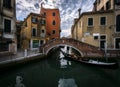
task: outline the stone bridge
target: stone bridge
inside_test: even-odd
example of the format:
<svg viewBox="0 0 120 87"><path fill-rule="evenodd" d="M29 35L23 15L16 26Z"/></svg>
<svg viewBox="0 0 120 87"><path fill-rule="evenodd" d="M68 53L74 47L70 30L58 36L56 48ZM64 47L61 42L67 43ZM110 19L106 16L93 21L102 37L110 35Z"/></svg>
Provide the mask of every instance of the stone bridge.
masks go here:
<svg viewBox="0 0 120 87"><path fill-rule="evenodd" d="M99 50L99 48L88 44L86 43L81 42L77 40L70 38L62 38L60 39L55 39L51 41L50 41L45 44L41 46L40 47L40 52L47 55L51 49L55 48L56 47L63 46L67 46L73 48L78 51L81 55L83 57L95 57L95 56L99 57L103 57L104 53L104 51Z"/></svg>

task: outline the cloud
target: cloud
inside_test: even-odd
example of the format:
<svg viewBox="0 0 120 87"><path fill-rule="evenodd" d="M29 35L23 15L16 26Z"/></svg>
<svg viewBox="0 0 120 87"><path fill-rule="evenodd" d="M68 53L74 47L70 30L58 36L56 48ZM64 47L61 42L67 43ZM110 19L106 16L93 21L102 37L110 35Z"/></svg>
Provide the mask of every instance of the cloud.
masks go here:
<svg viewBox="0 0 120 87"><path fill-rule="evenodd" d="M74 18L77 18L78 16L78 9L81 8L81 12L91 11L93 6L93 4L95 0L21 0L16 0L16 6L17 4L16 8L17 18L18 20L22 20L27 17L27 16L30 12L39 13L40 13L40 7L41 3L44 3L44 7L48 8L52 8L51 9L55 7L59 8L60 12L61 20L61 30L62 28L61 36L66 36L70 34L70 30L74 20ZM55 3L53 5L52 1Z"/></svg>
<svg viewBox="0 0 120 87"><path fill-rule="evenodd" d="M62 30L61 35L62 33L61 37L69 37L67 36L71 35L71 29L65 29L67 30Z"/></svg>

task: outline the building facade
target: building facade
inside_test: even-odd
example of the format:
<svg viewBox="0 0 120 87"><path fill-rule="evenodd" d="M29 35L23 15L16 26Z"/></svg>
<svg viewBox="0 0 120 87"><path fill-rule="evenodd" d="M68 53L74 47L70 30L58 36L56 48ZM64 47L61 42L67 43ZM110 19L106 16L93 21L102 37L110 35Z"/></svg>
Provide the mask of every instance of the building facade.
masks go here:
<svg viewBox="0 0 120 87"><path fill-rule="evenodd" d="M43 8L42 4L41 7L41 9L40 14L45 16L46 20L46 33L49 38L48 40L51 40L56 38L60 38L60 16L59 9L57 8L51 9Z"/></svg>
<svg viewBox="0 0 120 87"><path fill-rule="evenodd" d="M113 10L115 7L114 3L116 2L113 0L97 0L94 2L94 6L93 11L100 11L109 10ZM115 0L118 1L120 0Z"/></svg>
<svg viewBox="0 0 120 87"><path fill-rule="evenodd" d="M114 34L111 35L114 37L114 40L113 40L115 44L114 43L115 48L120 48L120 0L96 0L94 6L95 9L94 10L96 9L96 11L101 11L112 10L110 9L114 10L114 18L115 22L114 20L115 24L114 22L110 27L112 29L114 29Z"/></svg>
<svg viewBox="0 0 120 87"><path fill-rule="evenodd" d="M119 2L120 0L96 0L94 4L93 11L89 12L85 12L80 15L76 23L75 21L74 23L71 30L72 32L71 31L72 35L72 38L76 39L89 44L99 47L100 49L105 48L105 43L107 43L107 48L109 49L113 49L117 50L120 49L120 9L119 11L120 2Z"/></svg>
<svg viewBox="0 0 120 87"><path fill-rule="evenodd" d="M15 3L16 5L16 0L0 0L0 52L10 52L14 54L17 52L17 46L16 33L15 35L16 29L16 7Z"/></svg>
<svg viewBox="0 0 120 87"><path fill-rule="evenodd" d="M120 0L115 0L114 6L115 5L114 11L115 15L115 25L111 26L111 28L114 28L114 32L113 37L114 35L115 48L119 48L120 50Z"/></svg>
<svg viewBox="0 0 120 87"><path fill-rule="evenodd" d="M73 39L74 38L81 41L95 46L101 48L99 49L105 48L105 44L103 43L107 43L109 49L114 48L113 45L114 47L114 43L110 41L113 41L114 39L112 35L113 33L114 35L114 31L113 28L112 30L110 26L114 24L114 14L112 10L108 11L106 11L100 12L102 11L96 12L87 12L82 14L79 19L75 24L73 29L72 30L74 34L74 35Z"/></svg>
<svg viewBox="0 0 120 87"><path fill-rule="evenodd" d="M20 49L21 47L21 31L22 27L21 27L23 23L23 21L16 21L16 32L17 44L17 49Z"/></svg>
<svg viewBox="0 0 120 87"><path fill-rule="evenodd" d="M39 14L34 13L30 13L24 21L22 25L21 34L21 44L22 48L26 49L35 50L33 49L38 49L39 47L40 46L46 42L46 37L47 39L46 34L46 22L45 17L44 17Z"/></svg>

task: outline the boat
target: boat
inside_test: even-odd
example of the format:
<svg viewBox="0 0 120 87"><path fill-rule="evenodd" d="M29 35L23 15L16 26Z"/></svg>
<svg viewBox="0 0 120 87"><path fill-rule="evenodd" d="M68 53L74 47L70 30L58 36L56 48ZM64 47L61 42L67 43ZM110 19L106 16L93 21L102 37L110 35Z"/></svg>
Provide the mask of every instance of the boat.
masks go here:
<svg viewBox="0 0 120 87"><path fill-rule="evenodd" d="M97 60L89 59L84 58L76 56L77 55L72 54L68 54L62 51L61 51L63 54L65 59L72 60L73 61L80 62L80 63L89 65L102 67L105 68L118 68L118 63L116 62L105 62Z"/></svg>

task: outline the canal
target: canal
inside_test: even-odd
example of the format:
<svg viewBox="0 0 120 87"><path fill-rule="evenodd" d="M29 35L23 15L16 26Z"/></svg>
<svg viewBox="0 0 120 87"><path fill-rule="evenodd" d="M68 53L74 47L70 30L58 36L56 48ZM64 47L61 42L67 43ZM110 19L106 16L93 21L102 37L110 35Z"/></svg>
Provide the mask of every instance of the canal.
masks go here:
<svg viewBox="0 0 120 87"><path fill-rule="evenodd" d="M40 61L29 64L25 64L25 65L20 67L16 67L16 68L1 74L0 77L0 87L120 87L120 68L116 69L106 69L98 67L86 66L88 65L81 64L71 61L64 60L62 57L62 54L58 51L54 51L56 52L52 53L52 56L47 56L49 57L45 59ZM120 63L120 60L118 60L119 61Z"/></svg>

